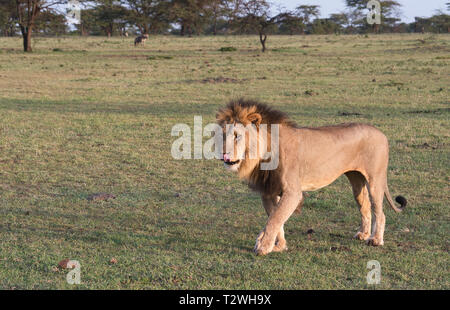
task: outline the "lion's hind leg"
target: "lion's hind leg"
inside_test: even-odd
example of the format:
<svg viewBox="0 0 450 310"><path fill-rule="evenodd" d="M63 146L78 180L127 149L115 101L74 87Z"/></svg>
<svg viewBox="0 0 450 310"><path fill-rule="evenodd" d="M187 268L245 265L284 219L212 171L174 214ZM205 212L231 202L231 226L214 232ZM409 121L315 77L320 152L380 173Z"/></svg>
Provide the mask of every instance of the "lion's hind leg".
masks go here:
<svg viewBox="0 0 450 310"><path fill-rule="evenodd" d="M369 187L370 195L372 202L373 213L372 222L372 233L370 237L367 241L368 245L377 246L384 244L383 235L384 237L385 223L385 216L383 210L383 205L385 182L381 177L379 180L369 180Z"/></svg>
<svg viewBox="0 0 450 310"><path fill-rule="evenodd" d="M345 174L351 183L354 197L359 207L361 215L361 223L360 227L358 231L353 237L360 240L368 240L371 235L371 203L368 189L368 185L366 179L360 172L356 171L350 171Z"/></svg>

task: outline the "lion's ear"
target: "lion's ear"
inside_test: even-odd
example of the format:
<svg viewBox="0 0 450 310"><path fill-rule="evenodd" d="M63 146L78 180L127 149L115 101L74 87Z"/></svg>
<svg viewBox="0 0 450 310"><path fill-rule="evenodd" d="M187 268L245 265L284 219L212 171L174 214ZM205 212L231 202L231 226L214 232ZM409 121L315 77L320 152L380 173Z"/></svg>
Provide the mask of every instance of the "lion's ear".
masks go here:
<svg viewBox="0 0 450 310"><path fill-rule="evenodd" d="M257 127L261 124L262 118L260 114L255 112L256 113L249 114L247 117L248 121L257 126Z"/></svg>

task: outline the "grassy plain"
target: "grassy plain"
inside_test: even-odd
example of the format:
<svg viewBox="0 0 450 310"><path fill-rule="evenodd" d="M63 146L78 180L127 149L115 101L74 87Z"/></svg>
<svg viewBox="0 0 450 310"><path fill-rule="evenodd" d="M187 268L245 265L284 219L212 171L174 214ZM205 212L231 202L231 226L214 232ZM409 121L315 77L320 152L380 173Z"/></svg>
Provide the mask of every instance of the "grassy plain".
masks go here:
<svg viewBox="0 0 450 310"><path fill-rule="evenodd" d="M260 53L257 36L180 38L161 36L151 37L144 47L133 48L132 38L34 38L34 53L23 54L19 38L0 38L0 289L377 289L449 289L450 107L450 35L400 35L338 36L272 36L268 38L268 52ZM230 174L224 172L221 162L212 160L173 160L170 154L172 126L178 123L193 125L194 115L201 115L205 124L213 122L216 110L230 99L242 97L259 99L286 112L300 125L313 126L346 122L363 122L375 125L389 137L391 150L389 180L391 194L403 194L409 201L408 209L398 216L386 206L385 246L373 248L351 238L359 225L360 217L347 180L343 176L330 186L309 195L301 215L293 216L285 226L289 251L256 258L252 252L255 238L267 220L258 196ZM81 285L73 286L66 283L67 271L56 267L62 259L78 260L81 265ZM366 284L368 260L379 260L382 268L381 285ZM99 191L114 194L117 198L106 201L89 201L88 196ZM220 52L220 47L236 47L238 51Z"/></svg>

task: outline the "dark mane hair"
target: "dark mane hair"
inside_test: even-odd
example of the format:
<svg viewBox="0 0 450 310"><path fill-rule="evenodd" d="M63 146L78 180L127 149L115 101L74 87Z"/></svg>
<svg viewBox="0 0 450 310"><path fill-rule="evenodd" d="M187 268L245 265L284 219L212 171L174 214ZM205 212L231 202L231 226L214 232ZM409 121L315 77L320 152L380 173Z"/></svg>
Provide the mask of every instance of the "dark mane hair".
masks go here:
<svg viewBox="0 0 450 310"><path fill-rule="evenodd" d="M252 172L247 179L247 183L250 188L255 191L268 194L272 194L281 195L280 178L279 171L279 167L274 170L261 170L259 163L256 168Z"/></svg>
<svg viewBox="0 0 450 310"><path fill-rule="evenodd" d="M241 123L245 125L249 123L248 116L254 113L258 113L261 117L261 124L281 124L292 127L298 127L293 121L292 122L286 114L257 101L241 98L239 99L230 101L225 108L220 109L216 116L217 121L222 127L224 124L237 123Z"/></svg>

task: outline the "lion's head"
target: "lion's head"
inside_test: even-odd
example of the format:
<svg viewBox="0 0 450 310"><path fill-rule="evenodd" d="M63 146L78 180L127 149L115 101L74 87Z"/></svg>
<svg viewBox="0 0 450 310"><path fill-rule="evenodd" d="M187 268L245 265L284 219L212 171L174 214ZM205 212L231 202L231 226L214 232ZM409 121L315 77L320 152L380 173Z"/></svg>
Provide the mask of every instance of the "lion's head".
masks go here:
<svg viewBox="0 0 450 310"><path fill-rule="evenodd" d="M241 99L229 102L225 108L220 109L216 116L217 122L222 128L223 136L223 159L226 169L237 172L241 178L251 181L252 177L256 172L259 176L258 170L261 162L267 159L265 156L271 151L271 125L280 125L295 126L284 113L273 109L264 104L250 100Z"/></svg>

